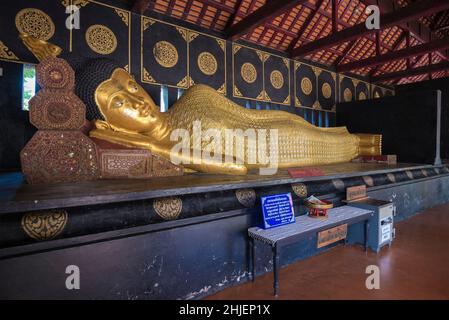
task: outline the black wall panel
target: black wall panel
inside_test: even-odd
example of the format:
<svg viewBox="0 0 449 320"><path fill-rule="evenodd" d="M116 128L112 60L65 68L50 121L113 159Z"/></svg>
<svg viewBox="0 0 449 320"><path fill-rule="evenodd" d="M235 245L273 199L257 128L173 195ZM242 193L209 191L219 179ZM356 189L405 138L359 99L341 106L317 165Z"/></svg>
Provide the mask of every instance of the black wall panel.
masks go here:
<svg viewBox="0 0 449 320"><path fill-rule="evenodd" d="M183 22L152 13L150 18L129 12L129 4L116 0L35 0L0 1L0 60L14 62L11 67L5 62L5 77L14 70L14 78L0 81L0 95L8 97L10 89L6 82L15 81L15 91L21 92L21 63L37 63L36 59L18 37L17 27L61 47L64 53L71 52L92 57L102 57L114 59L138 79L158 105L161 101L161 85L168 94L168 105L175 103L180 92L195 84L203 83L211 86L238 104L255 109L283 110L303 116L316 125L328 123L332 126L335 122L335 104L339 97L340 77L333 72L301 62L293 61L271 50L244 43L233 43L211 35L207 31ZM27 112L19 110L21 105L21 94L11 96L3 106L2 115L5 119L14 119L17 127L30 127ZM70 4L80 6L80 28L70 31L66 26L67 19L66 6ZM0 168L19 168L18 154L15 150L10 159L16 159L13 163L7 160ZM27 140L15 139L4 140L5 134L0 142L4 145L9 145L16 140L16 150L21 150ZM255 79L249 83L242 78L243 63L254 65L245 67L245 77L252 75ZM382 96L390 93L384 88L377 87Z"/></svg>
<svg viewBox="0 0 449 320"><path fill-rule="evenodd" d="M322 110L331 111L335 111L336 101L336 74L325 70L319 69L318 72L318 91L317 89L318 97L318 101L320 106Z"/></svg>
<svg viewBox="0 0 449 320"><path fill-rule="evenodd" d="M280 104L290 105L290 60L288 59L273 55L269 55L265 60L264 69L264 81L266 97L267 101Z"/></svg>
<svg viewBox="0 0 449 320"><path fill-rule="evenodd" d="M264 82L264 73L263 71L264 61L267 57L267 54L258 50L237 44L234 44L232 48L233 52L233 97L246 98L256 100L265 101Z"/></svg>
<svg viewBox="0 0 449 320"><path fill-rule="evenodd" d="M28 33L39 39L48 41L59 46L64 50L69 50L70 46L70 31L65 27L65 22L67 17L63 1L49 0L29 1L21 0L19 1L0 1L0 59L9 60L19 62L34 63L38 62L31 52L25 47L19 37L19 32Z"/></svg>
<svg viewBox="0 0 449 320"><path fill-rule="evenodd" d="M125 69L132 72L130 69L131 63L131 43L130 35L131 13L128 11L109 6L98 2L87 2L79 9L80 25L80 29L72 29L72 44L71 46L72 52L78 53L88 57L102 57L112 59L118 62Z"/></svg>
<svg viewBox="0 0 449 320"><path fill-rule="evenodd" d="M403 96L407 97L411 93L419 91L428 90L441 90L442 94L442 103L441 138L441 157L447 161L449 158L449 78L442 78L429 81L424 81L422 82L396 86L395 91L397 96Z"/></svg>
<svg viewBox="0 0 449 320"><path fill-rule="evenodd" d="M406 94L407 95L347 103L342 103L337 106L337 125L347 127L350 132L355 133L383 134L383 154L397 154L399 162L408 163L420 163L433 164L435 160L440 158L439 148L440 142L436 135L441 133L438 124L441 108L440 91L423 91Z"/></svg>
<svg viewBox="0 0 449 320"><path fill-rule="evenodd" d="M356 99L357 101L361 101L369 99L370 95L369 90L369 84L365 82L361 81L358 81L358 82L355 89L356 93Z"/></svg>
<svg viewBox="0 0 449 320"><path fill-rule="evenodd" d="M197 84L195 83L207 84L215 89L222 94L226 94L226 60L226 44L225 40L203 34L193 31L189 31L189 64L190 84Z"/></svg>
<svg viewBox="0 0 449 320"><path fill-rule="evenodd" d="M141 24L141 81L145 83L154 84L162 84L174 87L186 89L190 86L188 72L188 30L180 27L169 24L150 18L142 17Z"/></svg>
<svg viewBox="0 0 449 320"><path fill-rule="evenodd" d="M384 97L384 92L382 88L378 86L373 85L372 88L372 97L373 99L382 98Z"/></svg>
<svg viewBox="0 0 449 320"><path fill-rule="evenodd" d="M316 106L317 102L317 95L318 91L317 84L317 77L315 73L315 68L312 66L307 64L296 62L295 65L295 89L296 107L312 107Z"/></svg>
<svg viewBox="0 0 449 320"><path fill-rule="evenodd" d="M348 102L355 101L356 93L356 89L355 80L349 77L343 76L341 77L340 78L340 102Z"/></svg>

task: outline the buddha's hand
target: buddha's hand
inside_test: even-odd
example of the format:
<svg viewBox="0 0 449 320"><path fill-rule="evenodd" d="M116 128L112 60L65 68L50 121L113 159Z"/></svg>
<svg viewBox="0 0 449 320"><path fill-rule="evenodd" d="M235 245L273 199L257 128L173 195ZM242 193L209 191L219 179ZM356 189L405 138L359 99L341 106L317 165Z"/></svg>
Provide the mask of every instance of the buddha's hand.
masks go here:
<svg viewBox="0 0 449 320"><path fill-rule="evenodd" d="M241 162L235 160L231 162L227 162L226 159L230 159L223 156L222 158L217 160L213 159L204 160L200 159L193 160L192 155L197 154L191 149L190 156L186 157L173 155L169 146L163 145L162 146L147 136L139 134L134 134L113 130L108 124L101 121L96 121L95 125L96 129L93 129L89 134L91 137L128 147L133 148L145 149L170 161L176 165L180 165L186 168L205 173L233 175L243 175L247 174L247 167Z"/></svg>
<svg viewBox="0 0 449 320"><path fill-rule="evenodd" d="M132 134L114 130L108 127L102 126L100 122L97 120L95 124L96 128L90 131L89 136L95 138L113 143L127 147L134 148L144 149L152 151L152 143L148 139L148 137L143 136L139 134Z"/></svg>

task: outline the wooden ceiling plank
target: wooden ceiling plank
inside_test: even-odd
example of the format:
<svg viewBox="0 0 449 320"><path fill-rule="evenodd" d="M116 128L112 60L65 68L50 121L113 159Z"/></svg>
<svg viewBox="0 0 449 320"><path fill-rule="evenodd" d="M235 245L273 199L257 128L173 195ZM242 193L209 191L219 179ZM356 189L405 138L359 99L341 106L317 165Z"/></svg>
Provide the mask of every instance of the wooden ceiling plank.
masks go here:
<svg viewBox="0 0 449 320"><path fill-rule="evenodd" d="M387 73L376 77L371 78L372 82L376 83L394 80L406 78L414 76L424 75L430 73L449 70L449 62L443 62L438 64L433 64L429 66L420 67L391 73Z"/></svg>
<svg viewBox="0 0 449 320"><path fill-rule="evenodd" d="M364 68L378 65L387 63L393 61L404 59L411 57L420 55L439 50L444 50L449 48L449 43L448 39L440 39L431 42L397 51L393 51L385 54L378 57L373 57L358 61L342 65L337 68L338 72L348 72L352 70Z"/></svg>
<svg viewBox="0 0 449 320"><path fill-rule="evenodd" d="M387 28L402 24L412 20L416 20L423 16L449 9L449 1L445 0L420 0L422 1L415 2L397 11L385 14L381 18L381 30ZM302 57L319 50L323 50L341 43L355 39L365 35L371 34L376 31L375 29L371 30L365 27L365 23L360 23L360 24L343 30L329 36L309 43L293 50L292 51L292 57Z"/></svg>
<svg viewBox="0 0 449 320"><path fill-rule="evenodd" d="M290 51L294 49L299 41L303 34L306 30L308 26L312 21L320 9L321 6L324 1L325 0L318 0L314 9L312 9L308 7L311 11L298 32L298 34L293 40L290 44L287 50Z"/></svg>
<svg viewBox="0 0 449 320"><path fill-rule="evenodd" d="M278 16L279 16L291 9L309 0L276 0L274 1L269 1L264 5L248 15L243 19L237 23L231 26L226 32L228 39L233 40L237 39L243 35L248 33L259 26L271 21Z"/></svg>
<svg viewBox="0 0 449 320"><path fill-rule="evenodd" d="M143 15L146 10L149 9L150 4L150 0L136 0L132 3L131 7L131 11L135 13L137 13Z"/></svg>
<svg viewBox="0 0 449 320"><path fill-rule="evenodd" d="M235 10L231 12L231 15L226 24L225 30L227 30L234 24L235 20L235 19L240 11L244 0L238 0L236 3Z"/></svg>
<svg viewBox="0 0 449 320"><path fill-rule="evenodd" d="M418 21L416 21L418 24L418 28L414 28L414 27L407 24L408 23L403 23L399 25L402 28L411 32L419 41L423 42L427 42L427 40L421 37L420 32L426 34L430 34L430 38L437 32L432 30L422 23ZM392 7L394 7L394 1L390 0L359 0L368 5L378 5L382 14L386 14L391 12ZM436 52L440 57L446 60L449 60L446 54L441 52ZM387 5L388 2L391 5ZM443 12L445 11L440 11Z"/></svg>

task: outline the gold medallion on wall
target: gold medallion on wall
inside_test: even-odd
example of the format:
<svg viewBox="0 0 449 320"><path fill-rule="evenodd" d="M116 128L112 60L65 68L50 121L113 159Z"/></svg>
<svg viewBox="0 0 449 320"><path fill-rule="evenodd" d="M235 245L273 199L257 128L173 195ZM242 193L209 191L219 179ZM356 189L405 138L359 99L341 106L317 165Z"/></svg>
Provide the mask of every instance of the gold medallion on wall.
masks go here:
<svg viewBox="0 0 449 320"><path fill-rule="evenodd" d="M54 35L55 31L55 26L50 16L38 9L32 8L27 8L18 12L15 18L15 22L17 29L20 33L28 34L38 39L45 41L49 40Z"/></svg>
<svg viewBox="0 0 449 320"><path fill-rule="evenodd" d="M32 212L24 214L22 218L21 223L23 229L27 235L34 239L39 240L47 240L51 239L55 237L62 232L66 225L68 218L68 213L64 210L52 210L45 212Z"/></svg>
<svg viewBox="0 0 449 320"><path fill-rule="evenodd" d="M326 83L323 84L322 89L322 94L325 99L330 99L332 95L332 89L330 84L326 82Z"/></svg>
<svg viewBox="0 0 449 320"><path fill-rule="evenodd" d="M153 199L153 207L155 211L162 219L167 220L174 220L178 218L182 210L182 199L178 197L167 197L165 198Z"/></svg>
<svg viewBox="0 0 449 320"><path fill-rule="evenodd" d="M352 100L353 94L352 96L352 91L348 88L347 87L344 91L344 101L347 102L351 102Z"/></svg>
<svg viewBox="0 0 449 320"><path fill-rule="evenodd" d="M91 25L86 31L85 35L86 41L89 47L96 53L104 55L108 55L112 53L116 50L117 46L117 39L113 31L107 27L103 25Z"/></svg>
<svg viewBox="0 0 449 320"><path fill-rule="evenodd" d="M159 41L154 45L153 50L153 54L156 61L162 66L166 68L171 68L175 66L178 62L179 58L178 52L175 46L169 42L167 41Z"/></svg>
<svg viewBox="0 0 449 320"><path fill-rule="evenodd" d="M279 70L275 70L271 72L270 77L270 81L272 85L275 89L281 89L284 85L284 78L282 73Z"/></svg>
<svg viewBox="0 0 449 320"><path fill-rule="evenodd" d="M313 87L312 81L308 78L306 77L301 80L301 88L302 92L306 95L310 95L312 93Z"/></svg>
<svg viewBox="0 0 449 320"><path fill-rule="evenodd" d="M241 73L242 79L246 82L250 84L255 82L257 78L257 71L253 64L247 62L243 64L241 68Z"/></svg>
<svg viewBox="0 0 449 320"><path fill-rule="evenodd" d="M211 76L215 74L217 72L218 68L218 64L216 58L211 53L207 52L203 52L198 55L197 63L198 63L199 70L206 75Z"/></svg>

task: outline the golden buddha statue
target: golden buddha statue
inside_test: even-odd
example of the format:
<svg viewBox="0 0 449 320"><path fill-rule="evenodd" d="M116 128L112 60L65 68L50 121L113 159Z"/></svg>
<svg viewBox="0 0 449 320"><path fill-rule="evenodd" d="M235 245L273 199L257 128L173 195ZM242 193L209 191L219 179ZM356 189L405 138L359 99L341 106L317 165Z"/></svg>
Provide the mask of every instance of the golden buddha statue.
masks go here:
<svg viewBox="0 0 449 320"><path fill-rule="evenodd" d="M128 147L147 149L156 154L192 170L201 172L239 175L246 174L248 169L263 168L273 164L257 150L257 146L251 144L250 138L239 140L226 140L229 130L244 132L253 130L258 144L262 141L271 146L268 157L279 168L347 162L360 155L377 155L381 153L381 135L360 135L350 134L345 127L331 128L322 128L314 126L298 116L287 112L274 110L252 110L241 107L206 85L195 85L186 91L181 98L163 114L148 94L127 71L109 59L90 59L83 62L76 58L76 63L72 63L76 76L76 94L86 103L88 119L95 121L95 129L90 132L90 136ZM195 126L199 122L202 131L216 133L204 139L201 135L195 135ZM227 144L227 148L216 149L211 146L213 139L220 147ZM177 130L186 133L179 143L180 136L173 135ZM189 150L181 150L180 144ZM65 59L71 64L71 57ZM194 143L183 144L186 141ZM236 152L243 149L243 153Z"/></svg>

